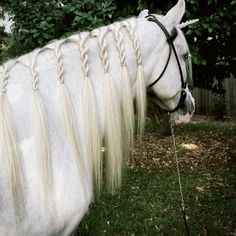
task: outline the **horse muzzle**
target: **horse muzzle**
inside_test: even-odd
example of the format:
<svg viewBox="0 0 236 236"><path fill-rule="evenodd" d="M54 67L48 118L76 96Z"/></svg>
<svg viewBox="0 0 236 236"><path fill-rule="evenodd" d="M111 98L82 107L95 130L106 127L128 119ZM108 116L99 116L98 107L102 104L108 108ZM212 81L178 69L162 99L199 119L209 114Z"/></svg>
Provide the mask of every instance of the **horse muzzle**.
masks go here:
<svg viewBox="0 0 236 236"><path fill-rule="evenodd" d="M192 117L195 110L195 101L190 92L186 92L184 101L182 102L181 103L178 109L174 112L173 113L172 117L175 124L189 123L190 122ZM181 97L180 100L181 102Z"/></svg>

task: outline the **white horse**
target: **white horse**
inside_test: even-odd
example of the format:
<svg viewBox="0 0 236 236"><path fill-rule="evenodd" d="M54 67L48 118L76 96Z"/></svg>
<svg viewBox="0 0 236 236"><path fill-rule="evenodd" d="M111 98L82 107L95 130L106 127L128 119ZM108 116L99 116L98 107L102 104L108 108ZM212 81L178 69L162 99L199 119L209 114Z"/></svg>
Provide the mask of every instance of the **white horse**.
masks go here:
<svg viewBox="0 0 236 236"><path fill-rule="evenodd" d="M120 186L124 161L123 156L128 153L128 148L133 142L133 133L134 115L133 98L136 102L136 112L139 123L138 134L142 134L145 120L146 98L146 91L152 95L160 106L169 111L175 111L174 118L176 123L189 121L194 109L194 101L188 89L186 82L189 73L187 69L186 61L189 51L186 41L180 29L188 24L179 24L185 10L185 0L180 0L165 16L150 16L147 10L142 11L138 18L133 18L88 32L73 35L66 39L54 41L44 47L4 64L0 68L1 87L0 98L0 235L67 235L71 234L87 211L94 195L98 195L103 183L106 183L108 189L113 192ZM101 152L101 146L105 147L105 156ZM105 177L103 181L103 166L105 166Z"/></svg>

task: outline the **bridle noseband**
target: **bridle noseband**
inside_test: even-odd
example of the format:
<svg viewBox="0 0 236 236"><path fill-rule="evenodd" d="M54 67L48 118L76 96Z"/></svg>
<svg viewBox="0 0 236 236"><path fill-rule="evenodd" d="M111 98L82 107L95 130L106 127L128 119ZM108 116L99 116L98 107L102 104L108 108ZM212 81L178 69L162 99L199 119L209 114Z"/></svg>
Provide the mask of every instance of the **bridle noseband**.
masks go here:
<svg viewBox="0 0 236 236"><path fill-rule="evenodd" d="M174 40L178 34L177 30L178 29L174 28L171 35L160 21L158 21L156 17L152 15L148 15L147 17L148 21L155 22L161 29L164 33L167 39L167 42L169 46L169 52L166 64L165 65L163 70L156 80L149 85L148 88L149 88L156 84L161 78L165 72L169 63L171 56L171 54L172 50L173 50L178 66L180 74L182 86L181 96L178 105L172 110L168 112L172 113L178 110L182 107L184 106L184 102L186 98L187 95L185 90L187 86L187 83L184 81L183 74L180 63L175 47L173 43Z"/></svg>

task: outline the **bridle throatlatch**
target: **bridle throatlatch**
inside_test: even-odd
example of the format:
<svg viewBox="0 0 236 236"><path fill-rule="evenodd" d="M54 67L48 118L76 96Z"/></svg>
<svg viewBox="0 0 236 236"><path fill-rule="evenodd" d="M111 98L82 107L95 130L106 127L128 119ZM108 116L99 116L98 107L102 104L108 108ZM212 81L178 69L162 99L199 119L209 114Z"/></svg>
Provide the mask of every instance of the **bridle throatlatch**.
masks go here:
<svg viewBox="0 0 236 236"><path fill-rule="evenodd" d="M161 29L165 35L167 39L167 42L169 46L169 51L167 61L161 73L156 79L155 81L151 83L148 87L149 88L156 84L161 78L164 74L166 70L170 60L172 51L173 51L176 59L179 70L182 85L180 86L182 87L181 96L178 105L172 110L168 112L172 113L178 110L182 107L183 107L185 99L187 95L185 90L187 86L187 82L184 81L183 74L180 63L175 47L173 43L174 39L177 37L178 33L176 28L173 28L171 35L164 26L156 17L152 15L148 15L147 17L148 21L150 21L156 23Z"/></svg>

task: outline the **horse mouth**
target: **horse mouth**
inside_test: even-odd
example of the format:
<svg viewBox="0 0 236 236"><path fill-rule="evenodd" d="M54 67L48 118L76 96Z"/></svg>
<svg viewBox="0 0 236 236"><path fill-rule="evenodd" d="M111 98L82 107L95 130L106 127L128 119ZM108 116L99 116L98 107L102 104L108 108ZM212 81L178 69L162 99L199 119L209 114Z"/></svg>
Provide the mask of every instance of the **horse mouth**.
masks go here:
<svg viewBox="0 0 236 236"><path fill-rule="evenodd" d="M172 115L173 123L176 125L188 123L190 122L194 112L195 108L195 104L194 99L186 99L184 102L184 106L172 113ZM150 91L147 95L148 95L148 101L155 104L156 105L163 109L167 112L169 111L168 107L166 106L162 100L158 98L154 92Z"/></svg>

